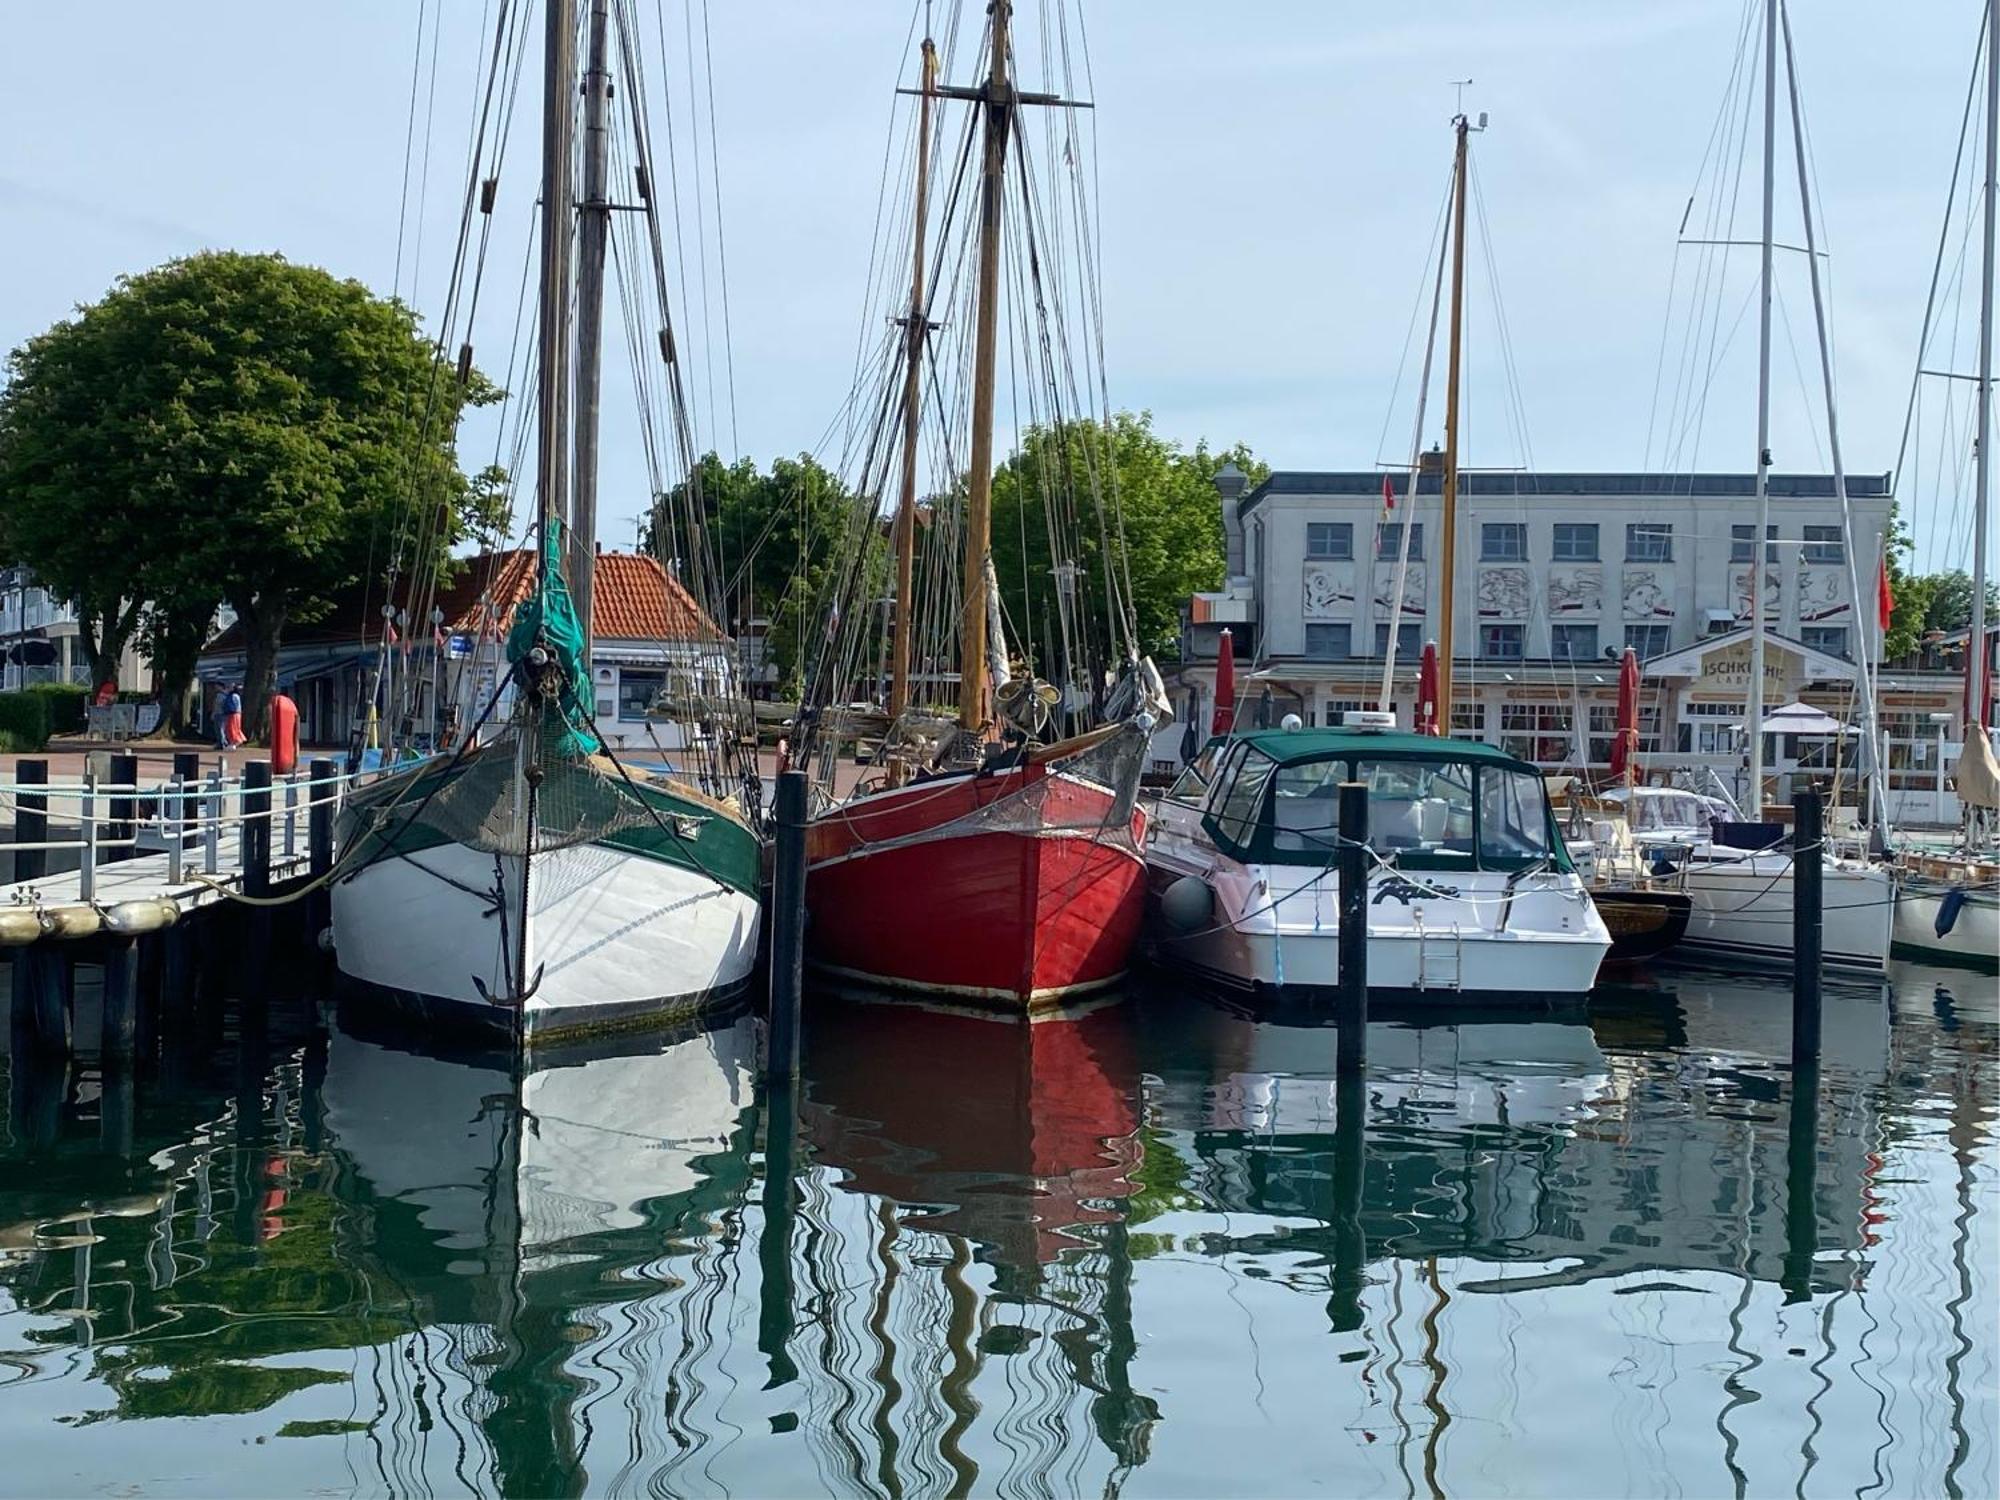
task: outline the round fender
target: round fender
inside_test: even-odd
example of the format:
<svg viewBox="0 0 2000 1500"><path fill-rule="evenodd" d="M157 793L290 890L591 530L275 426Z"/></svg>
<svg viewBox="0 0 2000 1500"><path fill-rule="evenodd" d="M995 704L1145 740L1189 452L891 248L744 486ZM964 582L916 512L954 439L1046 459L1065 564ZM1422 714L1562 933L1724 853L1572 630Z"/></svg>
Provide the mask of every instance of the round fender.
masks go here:
<svg viewBox="0 0 2000 1500"><path fill-rule="evenodd" d="M40 917L34 908L26 906L0 907L0 947L24 946L39 940L43 934Z"/></svg>
<svg viewBox="0 0 2000 1500"><path fill-rule="evenodd" d="M99 913L93 906L71 905L47 909L43 915L43 924L46 935L61 940L70 940L93 936L102 929L103 922Z"/></svg>
<svg viewBox="0 0 2000 1500"><path fill-rule="evenodd" d="M1161 914L1169 928L1181 933L1187 933L1212 924L1214 916L1214 898L1212 888L1204 881L1192 875L1178 878L1165 889L1160 898Z"/></svg>
<svg viewBox="0 0 2000 1500"><path fill-rule="evenodd" d="M104 914L103 925L106 932L120 936L133 936L161 930L177 920L180 911L174 902L162 900L141 900L121 903L112 907Z"/></svg>

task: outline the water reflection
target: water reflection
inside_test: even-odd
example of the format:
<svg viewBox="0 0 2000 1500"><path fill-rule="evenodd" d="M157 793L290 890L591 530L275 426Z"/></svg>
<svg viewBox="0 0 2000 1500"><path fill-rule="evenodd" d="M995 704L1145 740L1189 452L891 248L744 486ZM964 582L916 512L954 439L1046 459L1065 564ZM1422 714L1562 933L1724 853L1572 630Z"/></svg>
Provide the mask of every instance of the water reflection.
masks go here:
<svg viewBox="0 0 2000 1500"><path fill-rule="evenodd" d="M613 1055L560 1057L521 1075L507 1056L434 1056L331 1024L316 1005L212 1009L132 1074L10 1063L0 1171L0 1419L14 1488L61 1492L118 1478L203 1492L272 1490L913 1494L1360 1490L1410 1493L1990 1493L1995 1484L1995 1004L1962 976L1903 971L1893 991L1831 989L1817 1075L1790 1076L1788 996L1760 982L1688 971L1595 998L1587 1018L1369 1026L1365 1073L1343 1085L1333 1028L1271 1021L1165 988L1034 1027L830 998L812 1008L798 1098L759 1090L754 1018Z"/></svg>

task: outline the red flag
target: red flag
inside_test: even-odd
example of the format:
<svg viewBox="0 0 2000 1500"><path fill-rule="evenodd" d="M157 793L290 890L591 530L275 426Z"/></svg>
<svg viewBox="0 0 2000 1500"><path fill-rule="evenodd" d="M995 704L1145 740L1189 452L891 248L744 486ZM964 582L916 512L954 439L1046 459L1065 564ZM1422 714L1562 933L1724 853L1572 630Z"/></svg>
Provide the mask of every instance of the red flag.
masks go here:
<svg viewBox="0 0 2000 1500"><path fill-rule="evenodd" d="M1383 479L1383 502L1382 519L1386 521L1394 509L1395 495L1392 476L1385 472Z"/></svg>
<svg viewBox="0 0 2000 1500"><path fill-rule="evenodd" d="M1878 561L1877 600L1879 629L1884 632L1889 628L1894 608L1894 599L1890 578L1886 570L1886 551Z"/></svg>

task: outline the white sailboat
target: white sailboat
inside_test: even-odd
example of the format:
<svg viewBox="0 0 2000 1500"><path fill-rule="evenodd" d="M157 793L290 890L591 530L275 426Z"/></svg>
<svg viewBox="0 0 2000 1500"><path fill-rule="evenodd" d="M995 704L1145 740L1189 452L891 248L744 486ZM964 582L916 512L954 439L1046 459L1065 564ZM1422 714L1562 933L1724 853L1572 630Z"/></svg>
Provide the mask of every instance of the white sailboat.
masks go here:
<svg viewBox="0 0 2000 1500"><path fill-rule="evenodd" d="M539 308L537 530L540 564L533 596L514 611L507 639L510 716L502 732L481 742L479 723L457 749L364 787L342 814L339 873L331 888L333 937L341 974L366 986L369 998L409 1006L448 1027L497 1031L524 1043L608 1028L667 1022L744 986L755 963L759 918L760 840L738 796L754 796L755 778L735 762L741 703L713 705L702 717L698 769L685 776L639 773L616 760L597 733L589 668L596 515L598 390L606 249L612 208L606 185L611 90L610 0L591 0L584 86L583 199L574 194L577 0L548 0L545 62ZM682 389L661 297L663 381L678 408ZM635 154L647 214L650 147L635 103ZM675 423L689 474L696 473L685 420ZM569 315L573 298L577 323L574 399ZM657 231L651 238L659 287L666 284ZM638 93L633 58L624 56L628 96ZM572 217L580 262L572 272Z"/></svg>

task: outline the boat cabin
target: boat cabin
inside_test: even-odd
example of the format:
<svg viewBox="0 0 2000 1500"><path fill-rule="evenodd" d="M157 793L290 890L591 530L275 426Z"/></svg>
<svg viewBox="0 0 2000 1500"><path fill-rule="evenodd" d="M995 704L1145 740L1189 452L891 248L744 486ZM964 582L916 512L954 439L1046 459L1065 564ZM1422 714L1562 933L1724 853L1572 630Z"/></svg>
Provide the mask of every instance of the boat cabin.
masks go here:
<svg viewBox="0 0 2000 1500"><path fill-rule="evenodd" d="M1362 729L1263 730L1216 739L1191 763L1167 794L1171 800L1200 809L1200 826L1221 852L1244 863L1330 866L1337 848L1338 788L1345 781L1360 781L1369 787L1368 843L1375 854L1408 869L1516 872L1544 862L1558 869L1571 868L1538 769L1491 746L1471 741Z"/></svg>

